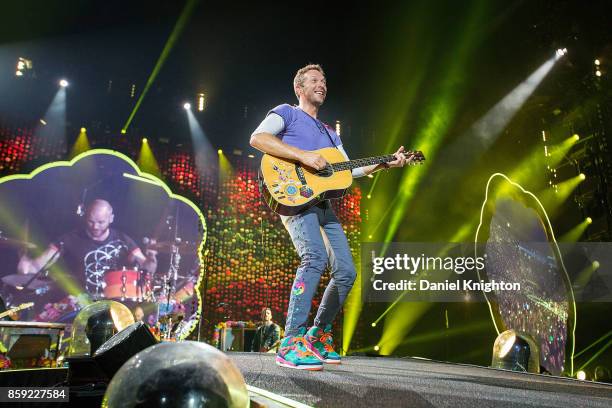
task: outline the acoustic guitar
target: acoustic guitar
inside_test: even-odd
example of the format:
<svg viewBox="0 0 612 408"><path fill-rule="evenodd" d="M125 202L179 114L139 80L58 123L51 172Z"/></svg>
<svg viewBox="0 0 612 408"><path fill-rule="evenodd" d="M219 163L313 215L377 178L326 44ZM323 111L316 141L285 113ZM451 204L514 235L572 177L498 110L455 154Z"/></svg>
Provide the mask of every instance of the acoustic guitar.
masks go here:
<svg viewBox="0 0 612 408"><path fill-rule="evenodd" d="M388 155L365 158L347 161L339 149L331 147L314 151L325 158L328 164L323 170L317 170L304 166L300 163L265 154L262 159L259 173L260 189L265 201L272 211L282 215L295 215L302 212L324 200L342 197L346 192L352 183L352 169L375 164L388 163L396 160L395 155ZM421 163L426 159L421 151L409 151L403 153L411 164Z"/></svg>

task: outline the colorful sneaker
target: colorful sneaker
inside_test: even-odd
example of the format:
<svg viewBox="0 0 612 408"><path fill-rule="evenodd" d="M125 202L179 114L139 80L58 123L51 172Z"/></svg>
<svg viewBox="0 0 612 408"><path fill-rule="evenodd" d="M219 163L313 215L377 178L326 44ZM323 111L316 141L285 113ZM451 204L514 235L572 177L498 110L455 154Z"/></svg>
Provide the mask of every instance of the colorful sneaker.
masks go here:
<svg viewBox="0 0 612 408"><path fill-rule="evenodd" d="M319 360L306 346L307 342L304 338L305 332L305 328L301 328L298 336L292 337L285 337L282 341L276 357L276 364L283 367L305 370L318 371L323 369L323 364Z"/></svg>
<svg viewBox="0 0 612 408"><path fill-rule="evenodd" d="M341 357L334 349L333 338L331 332L332 327L331 324L327 324L324 330L315 326L311 327L306 334L305 337L308 349L320 360L326 363L333 364L341 364Z"/></svg>

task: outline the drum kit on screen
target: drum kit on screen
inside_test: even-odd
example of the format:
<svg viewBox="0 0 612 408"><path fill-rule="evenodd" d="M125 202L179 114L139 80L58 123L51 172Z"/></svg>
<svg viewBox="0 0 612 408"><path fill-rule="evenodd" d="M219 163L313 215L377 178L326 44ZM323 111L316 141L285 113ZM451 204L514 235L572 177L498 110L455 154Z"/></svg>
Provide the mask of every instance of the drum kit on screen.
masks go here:
<svg viewBox="0 0 612 408"><path fill-rule="evenodd" d="M194 287L194 281L197 277L178 275L181 255L197 253L198 249L194 243L177 238L173 241L166 241L158 242L145 240L145 248L170 255L169 267L166 273L160 272L153 274L139 268L124 267L114 270L105 270L103 291L95 300L109 299L107 300L161 303L170 303L170 299L181 299L193 295ZM25 275L21 274L13 274L2 277L3 283L20 291L26 290L36 295L42 295L49 291L52 286L53 280L47 277L48 271L43 267L42 273ZM10 248L19 251L30 250L38 248L35 244L25 241L9 238L0 234L0 248Z"/></svg>

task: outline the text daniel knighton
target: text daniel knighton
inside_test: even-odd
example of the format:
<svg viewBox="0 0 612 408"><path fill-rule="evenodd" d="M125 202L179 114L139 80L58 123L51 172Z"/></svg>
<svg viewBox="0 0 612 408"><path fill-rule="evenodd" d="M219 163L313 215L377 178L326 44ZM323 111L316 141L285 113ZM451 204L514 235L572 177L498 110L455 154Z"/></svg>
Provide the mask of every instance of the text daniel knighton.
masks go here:
<svg viewBox="0 0 612 408"><path fill-rule="evenodd" d="M520 283L513 283L502 281L491 280L489 283L483 280L478 281L470 280L458 280L452 281L446 280L442 282L431 282L424 279L418 280L418 289L416 281L402 280L398 282L385 282L381 280L374 280L372 283L374 290L381 291L389 290L390 291L415 291L419 290L424 291L482 291L486 292L497 291L520 291Z"/></svg>

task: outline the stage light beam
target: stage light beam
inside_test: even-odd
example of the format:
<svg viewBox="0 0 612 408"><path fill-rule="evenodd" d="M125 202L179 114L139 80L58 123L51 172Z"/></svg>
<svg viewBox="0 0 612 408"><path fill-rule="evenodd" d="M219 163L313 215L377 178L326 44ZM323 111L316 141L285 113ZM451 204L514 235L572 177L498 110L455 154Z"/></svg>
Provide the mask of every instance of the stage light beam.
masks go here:
<svg viewBox="0 0 612 408"><path fill-rule="evenodd" d="M549 187L542 191L538 194L539 198L549 215L554 215L561 205L569 198L572 193L586 178L582 173L576 176L557 184L557 188L555 189Z"/></svg>
<svg viewBox="0 0 612 408"><path fill-rule="evenodd" d="M199 0L188 0L167 41L146 83L144 88L126 122L122 128L122 133L128 129L132 121L148 92L158 75L180 35L186 26Z"/></svg>
<svg viewBox="0 0 612 408"><path fill-rule="evenodd" d="M191 109L186 109L185 112L187 116L194 153L195 164L199 174L203 174L206 168L207 164L211 162L214 158L214 150L204 131L195 115Z"/></svg>
<svg viewBox="0 0 612 408"><path fill-rule="evenodd" d="M561 242L578 242L580 238L583 234L587 228L592 222L592 218L588 217L587 218L560 237L559 240Z"/></svg>
<svg viewBox="0 0 612 408"><path fill-rule="evenodd" d="M35 135L48 142L54 140L59 141L64 148L67 148L66 131L66 110L67 90L66 86L60 86L57 91L52 101L43 117L39 122L42 125L37 127L34 131Z"/></svg>
<svg viewBox="0 0 612 408"><path fill-rule="evenodd" d="M61 79L59 82L59 86L63 88L65 88L69 86L69 82L65 79Z"/></svg>
<svg viewBox="0 0 612 408"><path fill-rule="evenodd" d="M467 150L473 153L486 149L492 144L516 113L554 67L556 59L552 57L546 61L528 77L493 107L480 119L473 125L468 133L469 140L476 145L474 149L466 149L464 140L454 144L448 151L454 150L455 145L463 156ZM390 243L402 222L404 214L416 192L421 179L426 174L417 167L408 172L404 173L398 192L400 199L390 216L389 226L384 239L385 243ZM440 110L439 114L428 128L420 134L422 140L418 141L419 149L423 150L430 160L438 148L442 139L438 136L449 125L441 119L447 116L444 111ZM469 159L464 161L469 164Z"/></svg>
<svg viewBox="0 0 612 408"><path fill-rule="evenodd" d="M183 108L186 110L190 110L191 108L191 104L189 103L184 103Z"/></svg>
<svg viewBox="0 0 612 408"><path fill-rule="evenodd" d="M234 173L233 168L227 157L223 153L222 149L218 149L219 173L218 177L220 186L227 181L232 179Z"/></svg>
<svg viewBox="0 0 612 408"><path fill-rule="evenodd" d="M82 153L91 149L90 144L88 140L86 128L82 127L78 136L72 148L70 153L70 157L73 158Z"/></svg>
<svg viewBox="0 0 612 408"><path fill-rule="evenodd" d="M158 164L147 138L143 138L142 141L141 148L137 162L137 163L141 170L154 176L161 177L161 172Z"/></svg>

